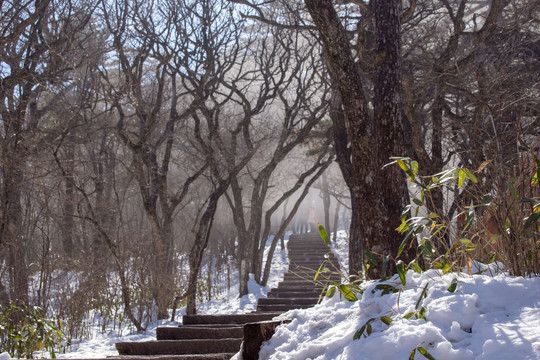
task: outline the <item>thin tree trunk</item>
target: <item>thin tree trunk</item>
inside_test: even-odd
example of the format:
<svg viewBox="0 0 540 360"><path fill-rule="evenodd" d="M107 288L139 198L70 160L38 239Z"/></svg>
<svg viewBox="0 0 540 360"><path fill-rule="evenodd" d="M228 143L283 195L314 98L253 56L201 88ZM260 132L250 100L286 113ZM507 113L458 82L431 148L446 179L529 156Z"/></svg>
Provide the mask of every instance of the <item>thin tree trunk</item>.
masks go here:
<svg viewBox="0 0 540 360"><path fill-rule="evenodd" d="M278 232L274 238L269 251L265 265L262 278L261 285L266 286L269 278L270 271L272 260L277 244L278 238L283 238L286 230L289 224L295 216L302 202L305 198L309 192L311 186L326 170L330 165L333 160L333 155L327 159L327 161L321 165L317 171L317 173L312 176L306 184L299 198L298 198L286 219L282 223ZM303 174L303 176L307 175L309 172ZM312 170L317 167L315 167L310 170ZM295 190L290 193L297 191Z"/></svg>
<svg viewBox="0 0 540 360"><path fill-rule="evenodd" d="M323 173L321 177L322 181L322 185L321 190L323 203L324 217L324 226L329 234L332 230L330 226L330 209L331 201L329 189L328 179L326 173Z"/></svg>
<svg viewBox="0 0 540 360"><path fill-rule="evenodd" d="M11 156L17 152L17 149L12 149L12 154L8 155L7 164L5 168L4 192L3 197L5 200L3 212L2 233L2 243L7 247L10 282L10 290L11 300L17 301L20 304L28 304L29 279L26 261L26 245L23 238L22 219L21 188L23 181L23 170L21 169L20 158Z"/></svg>
<svg viewBox="0 0 540 360"><path fill-rule="evenodd" d="M337 240L337 234L339 223L339 212L341 207L341 203L338 201L336 201L336 206L334 214L333 224L332 229L333 227L333 232L332 241L335 243Z"/></svg>
<svg viewBox="0 0 540 360"><path fill-rule="evenodd" d="M197 292L197 282L204 252L208 244L211 229L219 198L224 194L228 187L231 179L229 178L226 180L221 181L217 188L210 197L206 208L200 220L198 229L190 254L189 259L190 273L188 283L188 288L186 293L187 301L187 314L190 315L196 314L197 310L196 302Z"/></svg>

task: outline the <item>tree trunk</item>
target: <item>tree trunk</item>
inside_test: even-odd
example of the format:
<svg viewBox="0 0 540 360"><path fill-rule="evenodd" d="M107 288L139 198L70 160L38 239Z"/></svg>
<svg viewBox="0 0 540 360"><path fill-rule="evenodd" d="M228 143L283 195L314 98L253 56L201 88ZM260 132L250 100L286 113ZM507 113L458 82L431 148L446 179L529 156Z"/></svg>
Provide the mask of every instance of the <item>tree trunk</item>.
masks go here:
<svg viewBox="0 0 540 360"><path fill-rule="evenodd" d="M370 117L362 84L362 78L357 68L345 30L330 0L305 0L306 5L320 34L326 54L328 68L332 79L332 84L340 91L351 151L351 167L353 175L348 183L352 197L352 217L349 254L350 275L362 273L362 261L361 248L368 249L381 259L385 256L395 256L402 238L396 230L407 194L404 176L395 166L380 170L389 161L389 157L400 155L404 148L402 138L400 73L400 0L385 1L379 0L374 2L375 16L375 29L377 35L375 93L374 103L375 113L375 121ZM381 277L382 261L378 261L377 265L371 265L369 277ZM406 261L410 260L410 253L402 255Z"/></svg>
<svg viewBox="0 0 540 360"><path fill-rule="evenodd" d="M335 243L337 240L337 234L339 223L339 212L341 207L341 203L338 201L336 201L336 205L334 214L333 225L332 227L333 231L332 241Z"/></svg>
<svg viewBox="0 0 540 360"><path fill-rule="evenodd" d="M374 85L374 106L377 152L377 162L373 169L378 172L377 179L379 195L374 199L377 211L374 217L365 221L380 222L384 225L370 234L366 233L366 249L370 249L374 253L379 253L380 265L383 257L388 255L396 257L403 237L396 230L399 226L402 211L409 202L408 192L404 172L397 166L382 167L390 161L391 156L405 156L405 143L403 135L404 129L402 115L402 91L401 80L402 76L401 55L401 0L374 0L374 11L376 42L375 66L376 70ZM415 258L416 250L406 248L401 256L406 263ZM384 277L379 266L371 268L369 275L374 278ZM390 262L389 270L393 273L395 269Z"/></svg>
<svg viewBox="0 0 540 360"><path fill-rule="evenodd" d="M212 224L219 199L226 191L230 183L230 177L226 180L222 180L215 191L211 195L204 213L199 221L199 225L189 258L190 273L188 283L188 288L186 293L187 301L187 314L190 315L196 314L197 310L196 306L197 282L204 252L208 244Z"/></svg>
<svg viewBox="0 0 540 360"><path fill-rule="evenodd" d="M10 294L11 300L21 304L28 304L28 299L29 281L26 260L26 244L23 238L22 219L21 188L24 179L21 159L17 154L18 149L11 148L6 160L3 195L4 203L2 225L2 238L0 243L7 247L9 272L10 278Z"/></svg>
<svg viewBox="0 0 540 360"><path fill-rule="evenodd" d="M323 202L324 218L324 227L329 234L332 230L330 226L330 209L331 201L329 189L328 179L326 173L323 173L321 177L322 182L321 180L322 185L321 188L321 194Z"/></svg>
<svg viewBox="0 0 540 360"><path fill-rule="evenodd" d="M65 191L63 208L62 247L67 260L70 261L74 259L73 247L74 247L73 241L74 221L73 216L74 218L75 195L72 177L73 179L74 163L75 162L73 144L68 142L66 149L67 162L66 171L66 177L64 180ZM67 178L68 176L71 180Z"/></svg>
<svg viewBox="0 0 540 360"><path fill-rule="evenodd" d="M286 218L283 220L279 230L272 242L263 273L261 285L266 286L269 278L271 265L278 239L283 238L287 228L295 216L301 204L309 192L312 185L325 171L329 167L333 160L331 155L325 162L319 165L318 161L309 171L301 175L304 177L311 173L311 170L314 170L318 168L317 172L309 179L299 197L296 201L293 207ZM284 195L289 196L297 190L294 187ZM305 180L300 180L297 184L301 183Z"/></svg>

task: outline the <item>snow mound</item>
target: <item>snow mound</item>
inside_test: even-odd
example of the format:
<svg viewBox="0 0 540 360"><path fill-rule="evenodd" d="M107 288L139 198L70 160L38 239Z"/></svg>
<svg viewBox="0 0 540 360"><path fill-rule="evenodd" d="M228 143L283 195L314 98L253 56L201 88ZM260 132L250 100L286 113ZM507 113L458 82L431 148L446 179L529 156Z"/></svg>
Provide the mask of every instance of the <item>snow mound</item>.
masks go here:
<svg viewBox="0 0 540 360"><path fill-rule="evenodd" d="M274 336L262 346L260 359L310 359L314 360L407 359L414 349L423 347L436 359L458 360L479 359L540 359L540 278L521 278L502 275L495 276L477 275L469 276L457 273L443 275L436 269L420 274L412 272L407 273L407 285L403 287L396 276L385 283L402 289L398 292L382 295L382 291L374 289L381 282L366 282L363 287L365 291L357 303L343 300L337 295L312 308L304 310L292 310L281 317L294 319L291 323L278 327ZM353 341L354 333L372 318L372 334ZM406 319L405 314L418 313L423 306L425 319L415 315ZM389 326L379 320L383 315L394 319ZM453 279L457 279L458 285L455 292L448 291ZM427 296L416 306L423 290L427 284ZM415 359L425 359L417 351Z"/></svg>

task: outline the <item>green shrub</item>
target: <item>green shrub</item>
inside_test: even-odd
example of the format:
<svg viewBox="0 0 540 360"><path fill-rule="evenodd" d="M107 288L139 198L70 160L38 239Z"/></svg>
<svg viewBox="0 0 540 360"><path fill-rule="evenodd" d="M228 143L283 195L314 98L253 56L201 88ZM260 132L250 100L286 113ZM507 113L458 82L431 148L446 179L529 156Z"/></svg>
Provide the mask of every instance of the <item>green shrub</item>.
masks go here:
<svg viewBox="0 0 540 360"><path fill-rule="evenodd" d="M398 164L408 176L408 181L416 185L419 191L409 206L403 211L401 224L398 231L404 234L404 239L400 247L400 253L406 246L415 246L418 251L417 261L408 266L418 271L422 265L426 268L437 268L445 271L461 271L463 266L467 265L470 272L473 258L485 264L500 260L512 275L523 276L540 273L540 187L538 181L540 170L540 161L534 156L525 156L513 177L501 172L500 177L507 179L503 185L491 190L498 195L494 196L489 193L473 199L472 204L462 204L459 212L450 220L440 215L441 209L436 209L421 216L421 209L434 209L431 197L433 191L442 188L456 198L463 196L468 181L474 183L478 182L474 173L467 169L455 167L433 176L418 176L418 162L405 158L396 158L394 162ZM487 162L475 173L480 173ZM535 161L525 161L531 157Z"/></svg>
<svg viewBox="0 0 540 360"><path fill-rule="evenodd" d="M35 351L47 351L51 358L56 358L57 351L63 351L66 349L61 345L66 336L62 332L60 327L55 327L50 320L46 318L42 308L16 304L12 301L8 307L0 307L0 348L9 353L11 357L32 359Z"/></svg>

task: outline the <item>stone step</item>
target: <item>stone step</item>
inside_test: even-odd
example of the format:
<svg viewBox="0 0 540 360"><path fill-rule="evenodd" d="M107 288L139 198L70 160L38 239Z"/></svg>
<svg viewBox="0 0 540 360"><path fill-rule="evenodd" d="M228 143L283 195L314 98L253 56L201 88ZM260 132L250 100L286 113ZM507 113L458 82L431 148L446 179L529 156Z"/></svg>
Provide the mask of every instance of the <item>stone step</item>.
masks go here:
<svg viewBox="0 0 540 360"><path fill-rule="evenodd" d="M296 285L284 284L275 289L278 290L290 292L307 292L311 293L320 292L323 290L322 286L312 285Z"/></svg>
<svg viewBox="0 0 540 360"><path fill-rule="evenodd" d="M319 262L315 263L311 263L305 262L307 263L291 263L289 267L289 272L306 271L311 271L315 272L319 270L320 267L322 272L321 263ZM328 268L331 269L334 267L327 265L324 266Z"/></svg>
<svg viewBox="0 0 540 360"><path fill-rule="evenodd" d="M302 244L316 246L322 246L327 247L326 243L324 241L321 237L316 238L314 237L308 237L310 238L301 239L297 239L289 240L287 244L287 246L297 245Z"/></svg>
<svg viewBox="0 0 540 360"><path fill-rule="evenodd" d="M304 270L300 269L291 270L283 275L283 281L295 280L304 279L308 279L312 280L315 275L319 269L316 270L312 269L306 269ZM319 276L331 277L337 279L341 278L341 274L333 268L327 266L328 272L323 269L319 272Z"/></svg>
<svg viewBox="0 0 540 360"><path fill-rule="evenodd" d="M292 281L302 280L306 282L313 283L315 274L315 272L308 273L299 273L292 275L288 277L283 280L284 283ZM341 283L341 276L337 273L320 273L317 277L316 282L320 282L324 283L329 282L334 282Z"/></svg>
<svg viewBox="0 0 540 360"><path fill-rule="evenodd" d="M286 298L262 298L258 300L258 305L280 304L291 305L315 305L318 301L318 296L315 297L311 296L309 297Z"/></svg>
<svg viewBox="0 0 540 360"><path fill-rule="evenodd" d="M296 234L293 234L289 235L289 241L291 241L293 239L300 238L305 239L303 238L316 237L321 238L321 233L320 235L319 230L318 228L316 229L311 230L313 231Z"/></svg>
<svg viewBox="0 0 540 360"><path fill-rule="evenodd" d="M242 338L243 334L243 325L181 325L183 326L171 327L158 327L156 331L157 340L173 340L196 339L207 339L230 338Z"/></svg>
<svg viewBox="0 0 540 360"><path fill-rule="evenodd" d="M321 256L322 257L307 257L291 258L289 262L291 264L296 264L301 265L307 263L312 264L316 264L320 265L323 263L329 262L334 264L338 264L340 262L336 260L338 259L327 259Z"/></svg>
<svg viewBox="0 0 540 360"><path fill-rule="evenodd" d="M193 339L187 340L161 340L138 342L121 342L115 344L120 355L179 355L202 354L235 353L239 351L242 339L211 339L197 340Z"/></svg>
<svg viewBox="0 0 540 360"><path fill-rule="evenodd" d="M331 250L330 246L329 248L322 240L320 242L318 241L315 242L311 241L309 241L289 242L286 247L287 250L296 249L300 249L300 248L308 250L313 249L319 250L326 251L326 252Z"/></svg>
<svg viewBox="0 0 540 360"><path fill-rule="evenodd" d="M330 254L330 253L329 249L323 250L325 249L314 249L302 248L298 247L300 248L294 248L288 249L288 256L289 258L293 258L297 256L308 255L314 255L323 256L326 254Z"/></svg>
<svg viewBox="0 0 540 360"><path fill-rule="evenodd" d="M290 250L288 255L289 259L297 257L308 256L317 256L322 257L328 254L328 256L332 256L336 257L327 251L321 251L301 250Z"/></svg>
<svg viewBox="0 0 540 360"><path fill-rule="evenodd" d="M315 270L316 272L320 267L321 269L325 267L329 269L335 269L333 268L339 269L340 267L337 262L324 262L324 264L323 265L323 261L319 262L318 261L314 262L312 261L308 261L310 262L291 262L288 269L289 272L299 269Z"/></svg>
<svg viewBox="0 0 540 360"><path fill-rule="evenodd" d="M228 360L232 358L236 353L217 353L215 354L201 354L179 355L145 355L115 356L108 357L105 359L98 359L94 358L90 359L77 359L80 360Z"/></svg>
<svg viewBox="0 0 540 360"><path fill-rule="evenodd" d="M292 266L312 266L317 268L327 259L321 258L320 260L318 259L294 259L289 261L289 268Z"/></svg>
<svg viewBox="0 0 540 360"><path fill-rule="evenodd" d="M312 281L314 280L310 279L299 278L297 279L292 279L278 283L278 288L289 285L291 286L295 285L300 286L306 285L304 286L312 286L317 285Z"/></svg>
<svg viewBox="0 0 540 360"><path fill-rule="evenodd" d="M322 290L314 289L309 290L311 291L300 291L285 289L280 290L276 289L274 289L269 293L267 298L278 298L282 299L287 298L298 298L303 296L310 297L318 297L322 292Z"/></svg>
<svg viewBox="0 0 540 360"><path fill-rule="evenodd" d="M291 245L287 246L288 254L305 253L319 253L323 254L328 253L332 250L330 248L324 245L320 245L302 244L293 244L295 245Z"/></svg>
<svg viewBox="0 0 540 360"><path fill-rule="evenodd" d="M267 304L259 305L257 306L257 310L262 311L275 311L284 312L295 309L306 309L311 307L315 305L316 303L314 304L298 304L294 305L286 304Z"/></svg>
<svg viewBox="0 0 540 360"><path fill-rule="evenodd" d="M299 256L295 258L293 257L289 258L289 263L309 262L316 262L320 264L325 261L330 260L330 261L338 263L337 259L327 259L323 256Z"/></svg>
<svg viewBox="0 0 540 360"><path fill-rule="evenodd" d="M280 314L280 312L251 312L253 313L241 314L230 314L208 315L189 315L183 316L183 324L186 325L213 324L219 325L226 324L244 324L254 322L264 321L272 319Z"/></svg>

